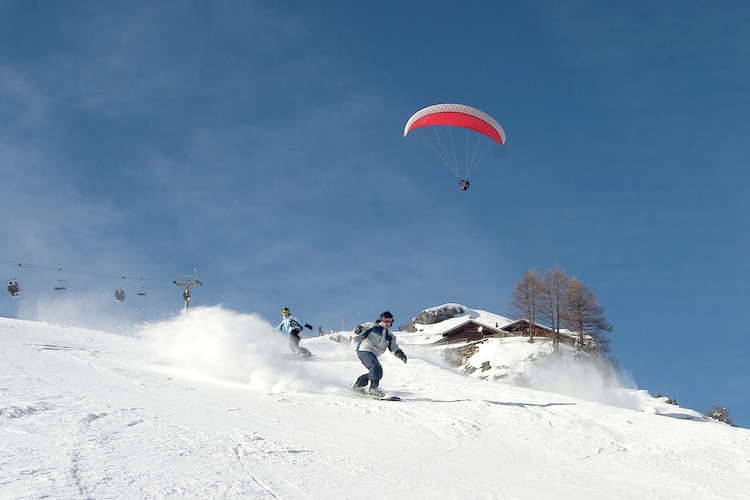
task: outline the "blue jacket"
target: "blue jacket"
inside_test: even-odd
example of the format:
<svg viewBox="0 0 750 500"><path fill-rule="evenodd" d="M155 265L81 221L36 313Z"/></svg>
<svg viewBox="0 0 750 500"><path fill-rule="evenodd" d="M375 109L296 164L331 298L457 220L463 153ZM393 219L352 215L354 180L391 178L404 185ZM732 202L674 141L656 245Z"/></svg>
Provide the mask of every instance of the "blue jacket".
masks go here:
<svg viewBox="0 0 750 500"><path fill-rule="evenodd" d="M305 323L295 317L290 315L285 317L276 329L281 331L285 333L290 333L293 329L297 329L301 332L304 327Z"/></svg>
<svg viewBox="0 0 750 500"><path fill-rule="evenodd" d="M381 325L378 325L362 333L356 351L365 351L373 353L377 357L383 354L387 349L394 353L400 350L395 335Z"/></svg>

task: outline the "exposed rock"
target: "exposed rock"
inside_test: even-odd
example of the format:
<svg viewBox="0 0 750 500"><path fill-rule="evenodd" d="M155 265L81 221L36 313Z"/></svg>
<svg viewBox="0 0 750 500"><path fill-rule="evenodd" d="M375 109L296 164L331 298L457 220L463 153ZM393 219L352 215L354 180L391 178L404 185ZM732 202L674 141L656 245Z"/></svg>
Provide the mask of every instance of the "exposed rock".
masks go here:
<svg viewBox="0 0 750 500"><path fill-rule="evenodd" d="M433 324L452 318L458 315L466 314L469 310L461 304L449 303L443 305L423 310L418 316L410 321L405 330L408 332L417 332L416 324L426 325Z"/></svg>

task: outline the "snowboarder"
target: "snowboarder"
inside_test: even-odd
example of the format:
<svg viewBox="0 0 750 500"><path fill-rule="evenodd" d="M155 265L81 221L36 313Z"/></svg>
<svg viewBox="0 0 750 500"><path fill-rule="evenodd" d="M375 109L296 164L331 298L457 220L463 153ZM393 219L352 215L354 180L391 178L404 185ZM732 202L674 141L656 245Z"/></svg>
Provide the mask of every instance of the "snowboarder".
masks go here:
<svg viewBox="0 0 750 500"><path fill-rule="evenodd" d="M381 314L375 326L364 328L358 334L358 341L356 349L357 355L364 366L368 369L368 373L362 375L352 384L353 388L360 390L366 394L384 398L384 393L379 387L379 383L383 375L383 370L378 358L387 349L406 364L407 358L403 351L398 346L396 337L389 330L393 323L393 316L388 310Z"/></svg>
<svg viewBox="0 0 750 500"><path fill-rule="evenodd" d="M300 333L303 327L312 330L312 326L304 322L293 316L291 316L288 308L284 307L282 310L282 321L277 327L277 329L290 335L289 342L289 346L293 353L307 356L312 355L310 351L304 347L300 347Z"/></svg>

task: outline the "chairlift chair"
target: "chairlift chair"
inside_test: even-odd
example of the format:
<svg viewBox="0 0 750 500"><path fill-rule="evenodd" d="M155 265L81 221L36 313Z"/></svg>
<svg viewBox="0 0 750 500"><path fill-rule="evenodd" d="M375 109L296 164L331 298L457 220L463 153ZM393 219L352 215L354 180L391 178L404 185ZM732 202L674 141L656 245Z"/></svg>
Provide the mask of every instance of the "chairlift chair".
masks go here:
<svg viewBox="0 0 750 500"><path fill-rule="evenodd" d="M125 294L123 289L122 288L118 288L114 293L115 297L118 302L123 302L125 299Z"/></svg>
<svg viewBox="0 0 750 500"><path fill-rule="evenodd" d="M147 295L147 288L142 285L143 279L144 278L140 278L140 282L141 284L138 289L137 291L137 295L139 296L143 296Z"/></svg>
<svg viewBox="0 0 750 500"><path fill-rule="evenodd" d="M11 296L11 297L16 298L20 295L20 289L17 278L15 278L8 281L6 287L7 290Z"/></svg>
<svg viewBox="0 0 750 500"><path fill-rule="evenodd" d="M20 295L20 291L21 291L19 283L22 273L22 266L19 262L18 266L19 268L19 276L11 279L7 282L6 287L7 290L11 296L11 297L16 298Z"/></svg>
<svg viewBox="0 0 750 500"><path fill-rule="evenodd" d="M66 280L60 278L60 274L62 270L62 268L58 268L57 280L54 285L54 290L58 291L62 291L66 289L67 288L67 284Z"/></svg>

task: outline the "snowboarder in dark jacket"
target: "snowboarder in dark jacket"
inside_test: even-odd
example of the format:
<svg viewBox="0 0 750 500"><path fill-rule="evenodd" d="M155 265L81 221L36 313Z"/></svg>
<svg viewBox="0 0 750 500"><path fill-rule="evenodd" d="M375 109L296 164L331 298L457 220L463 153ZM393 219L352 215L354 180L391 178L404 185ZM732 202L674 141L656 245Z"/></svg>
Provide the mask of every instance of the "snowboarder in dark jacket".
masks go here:
<svg viewBox="0 0 750 500"><path fill-rule="evenodd" d="M403 351L399 348L396 337L390 331L393 321L393 316L388 310L381 314L376 325L358 333L359 338L356 350L358 356L363 365L368 369L368 373L361 375L351 386L368 394L383 397L384 393L379 387L379 383L383 375L383 369L378 359L386 350L390 350L394 355L406 364L407 358Z"/></svg>
<svg viewBox="0 0 750 500"><path fill-rule="evenodd" d="M312 330L312 326L306 323L293 316L291 316L288 308L284 307L282 310L282 321L277 327L277 329L290 335L289 342L289 346L293 353L308 356L311 354L309 350L303 347L300 347L300 333L303 327Z"/></svg>

